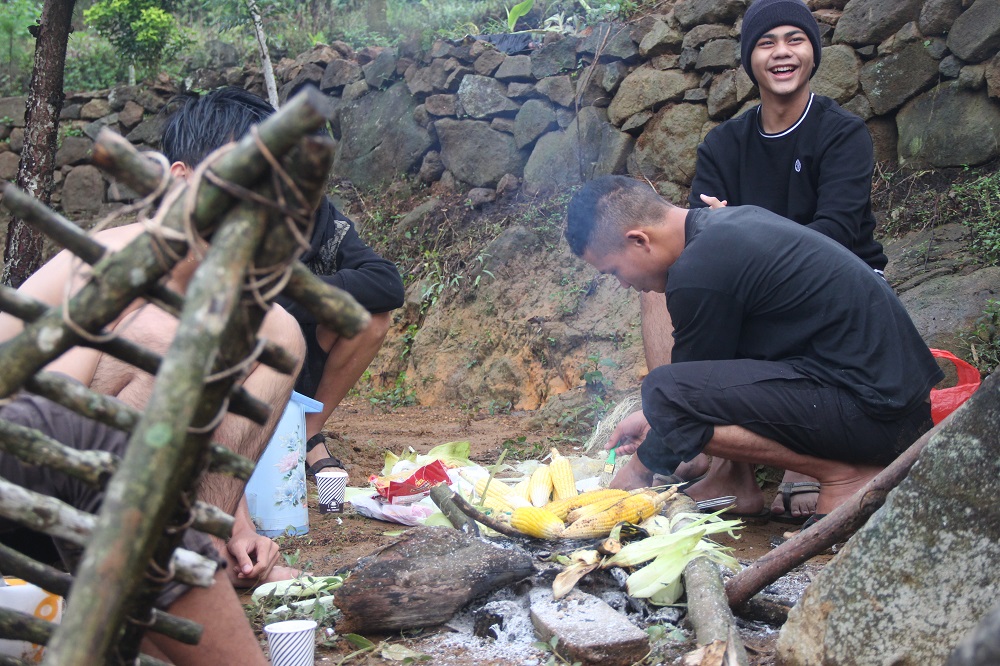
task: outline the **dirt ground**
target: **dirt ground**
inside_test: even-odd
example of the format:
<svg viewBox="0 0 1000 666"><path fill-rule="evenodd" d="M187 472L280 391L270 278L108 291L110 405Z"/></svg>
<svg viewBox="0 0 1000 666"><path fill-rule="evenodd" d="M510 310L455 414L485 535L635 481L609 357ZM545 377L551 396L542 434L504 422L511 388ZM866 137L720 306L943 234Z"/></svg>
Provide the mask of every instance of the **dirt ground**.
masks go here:
<svg viewBox="0 0 1000 666"><path fill-rule="evenodd" d="M388 411L370 406L363 398L349 397L338 409L326 428L332 454L342 459L350 475L350 486L366 486L368 476L381 471L386 450L399 453L410 447L421 453L436 445L457 440L469 440L474 461L483 464L494 464L507 441L508 455L532 456L555 445L566 455L579 455L580 443L539 425L528 412L497 414L465 411L452 407L400 407ZM310 480L309 534L279 538L283 553L292 563L321 575L353 567L358 559L395 540L406 526L364 518L348 506L343 514L319 514L316 510L315 488ZM438 644L445 629L409 632L404 636L365 636L380 645L402 644L428 657L426 663L470 664L507 663L543 664L551 657L535 649L535 657L492 657L463 645L442 649ZM721 539L722 544L733 547L733 555L745 565L772 550L771 539L794 527L773 521L746 525L739 540ZM317 663L360 663L364 664L387 663L376 650L350 656L357 648L333 633L317 647ZM772 664L777 628L746 623L740 627L753 665ZM827 559L826 555L803 565L790 594L795 598ZM642 663L670 663L670 661L646 661ZM526 637L527 645L535 639Z"/></svg>

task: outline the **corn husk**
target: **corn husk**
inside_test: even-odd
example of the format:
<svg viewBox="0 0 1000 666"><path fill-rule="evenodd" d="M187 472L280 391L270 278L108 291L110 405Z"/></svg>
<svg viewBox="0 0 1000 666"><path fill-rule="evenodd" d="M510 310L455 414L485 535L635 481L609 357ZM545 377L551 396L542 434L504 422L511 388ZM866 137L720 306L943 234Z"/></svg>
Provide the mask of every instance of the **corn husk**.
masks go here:
<svg viewBox="0 0 1000 666"><path fill-rule="evenodd" d="M669 546L661 550L660 554L648 564L630 575L626 581L626 588L629 595L638 598L646 598L651 599L658 594L657 602L670 603L677 600L662 602L664 590L678 582L687 564L698 555L696 545L703 535L703 531L696 531L676 540Z"/></svg>

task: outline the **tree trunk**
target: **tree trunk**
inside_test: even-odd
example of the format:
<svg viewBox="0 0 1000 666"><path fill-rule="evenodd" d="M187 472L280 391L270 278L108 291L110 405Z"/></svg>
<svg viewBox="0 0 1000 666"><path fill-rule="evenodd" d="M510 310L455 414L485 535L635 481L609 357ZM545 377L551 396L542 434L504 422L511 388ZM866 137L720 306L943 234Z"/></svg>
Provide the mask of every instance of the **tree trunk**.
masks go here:
<svg viewBox="0 0 1000 666"><path fill-rule="evenodd" d="M368 25L370 31L384 35L388 35L389 31L386 10L386 0L369 0L366 9L366 18Z"/></svg>
<svg viewBox="0 0 1000 666"><path fill-rule="evenodd" d="M45 204L50 202L58 132L58 122L63 102L63 82L66 52L75 0L45 0L39 24L32 29L36 42L34 65L29 86L24 143L17 176L17 186ZM4 256L5 263L0 282L17 287L40 266L42 258L42 235L17 218L13 218L9 226Z"/></svg>
<svg viewBox="0 0 1000 666"><path fill-rule="evenodd" d="M263 28L262 18L256 0L245 0L254 28L255 35L260 52L262 68L265 81L265 85L269 103L277 110L279 104L278 97L273 68L266 41L266 35Z"/></svg>

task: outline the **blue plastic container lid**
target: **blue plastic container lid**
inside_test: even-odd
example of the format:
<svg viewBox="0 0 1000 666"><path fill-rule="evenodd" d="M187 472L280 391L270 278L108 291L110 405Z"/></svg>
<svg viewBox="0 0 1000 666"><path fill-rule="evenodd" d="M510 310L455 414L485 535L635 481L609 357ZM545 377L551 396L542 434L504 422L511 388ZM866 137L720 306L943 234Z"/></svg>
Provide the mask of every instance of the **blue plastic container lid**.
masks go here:
<svg viewBox="0 0 1000 666"><path fill-rule="evenodd" d="M292 391L290 400L298 404L302 407L302 411L306 413L317 413L322 411L323 403L312 398L306 396L297 392Z"/></svg>

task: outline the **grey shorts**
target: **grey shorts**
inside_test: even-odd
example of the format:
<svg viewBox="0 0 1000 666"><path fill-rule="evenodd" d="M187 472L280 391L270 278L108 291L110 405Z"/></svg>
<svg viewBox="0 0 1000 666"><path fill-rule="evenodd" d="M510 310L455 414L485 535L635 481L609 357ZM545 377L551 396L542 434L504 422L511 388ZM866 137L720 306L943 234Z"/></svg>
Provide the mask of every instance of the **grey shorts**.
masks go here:
<svg viewBox="0 0 1000 666"><path fill-rule="evenodd" d="M86 418L44 398L30 394L23 393L0 409L0 419L35 429L67 446L82 450L101 450L123 457L128 439L127 434ZM24 464L17 458L0 450L0 477L25 488L60 500L82 511L95 514L101 505L103 494L100 490L74 478L44 467ZM206 534L187 529L182 540L182 547L214 560L224 567L225 562ZM189 586L173 581L166 583L157 598L157 608L166 609L188 590ZM72 570L82 554L82 548L59 539L53 539L60 556L68 569ZM13 530L17 524L0 517L0 531ZM17 549L19 545L15 542L10 546Z"/></svg>
<svg viewBox="0 0 1000 666"><path fill-rule="evenodd" d="M862 410L851 393L840 388L822 384L785 363L744 359L721 361L693 361L657 367L645 378L642 388L643 410L652 430L637 451L640 461L648 468L660 474L672 473L681 461L690 460L703 450L713 436L715 425L737 425L776 442L795 452L819 458L886 466L932 426L929 403L922 403L907 414L888 420L874 418Z"/></svg>

